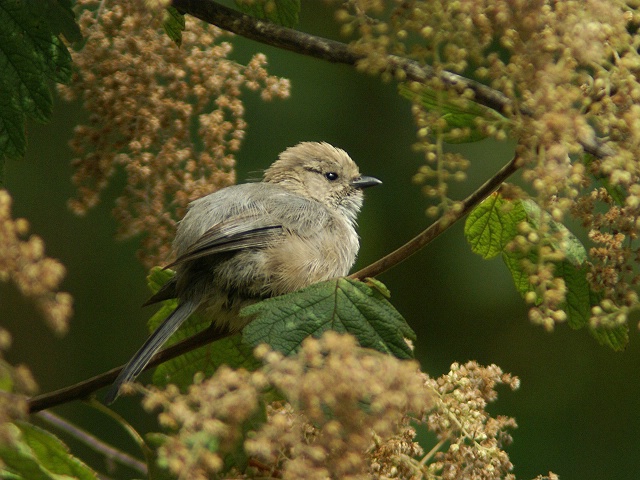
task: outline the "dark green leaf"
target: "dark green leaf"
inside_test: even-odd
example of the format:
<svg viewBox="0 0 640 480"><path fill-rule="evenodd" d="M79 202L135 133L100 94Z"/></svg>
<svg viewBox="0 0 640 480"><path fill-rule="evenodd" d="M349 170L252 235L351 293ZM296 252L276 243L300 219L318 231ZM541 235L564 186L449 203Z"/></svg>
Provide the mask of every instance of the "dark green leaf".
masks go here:
<svg viewBox="0 0 640 480"><path fill-rule="evenodd" d="M567 289L566 298L566 302L563 308L567 315L567 320L570 327L576 329L582 328L588 325L591 309L590 297L591 298L589 283L586 276L588 268L584 265L578 267L567 261L556 263L554 274L557 277L563 278Z"/></svg>
<svg viewBox="0 0 640 480"><path fill-rule="evenodd" d="M0 459L5 464L0 470L0 477L30 480L59 480L63 478L89 480L94 480L98 478L96 473L69 452L68 448L56 437L44 430L27 423L22 422L4 426L10 430L15 441L11 443L0 442Z"/></svg>
<svg viewBox="0 0 640 480"><path fill-rule="evenodd" d="M507 253L503 251L502 258L510 272L514 281L514 284L518 292L523 296L533 289L529 281L529 277L523 266L523 261L527 259L535 263L537 256L534 252L527 255L517 255L511 252Z"/></svg>
<svg viewBox="0 0 640 480"><path fill-rule="evenodd" d="M345 278L339 278L310 286L297 292L266 300L242 309L241 316L256 316L243 330L243 336L247 343L254 347L265 342L276 350L288 355L297 351L300 347L303 340L309 336L320 337L323 332L330 330L354 335L362 347L371 348L403 359L412 358L413 354L405 339L415 340L415 334L381 292L377 282L373 288L367 283Z"/></svg>
<svg viewBox="0 0 640 480"><path fill-rule="evenodd" d="M589 332L601 345L606 346L616 351L623 351L627 345L629 340L628 333L629 329L627 325L625 324L610 328L599 327L597 328L589 327Z"/></svg>
<svg viewBox="0 0 640 480"><path fill-rule="evenodd" d="M298 25L300 8L300 0L257 0L250 3L239 1L235 2L239 10L248 15L262 19L266 19L270 21L286 27L292 28Z"/></svg>
<svg viewBox="0 0 640 480"><path fill-rule="evenodd" d="M50 90L50 81L64 83L70 81L71 71L71 57L61 40L52 32L46 10L32 8L32 2L24 0L3 0L0 4L0 79L0 158L18 158L24 155L26 147L24 125L27 118L42 122L49 121L52 111L52 96Z"/></svg>
<svg viewBox="0 0 640 480"><path fill-rule="evenodd" d="M182 33L185 29L185 20L184 15L179 12L176 8L170 6L166 8L164 21L163 23L163 27L168 36L174 41L178 47L181 46L182 40Z"/></svg>
<svg viewBox="0 0 640 480"><path fill-rule="evenodd" d="M30 2L32 14L42 16L47 22L52 33L58 37L61 33L69 43L80 42L83 38L79 27L75 20L75 15L72 9L72 4L71 0L40 0L37 2Z"/></svg>
<svg viewBox="0 0 640 480"><path fill-rule="evenodd" d="M255 370L261 366L260 362L253 356L251 347L245 342L240 334L225 338L191 351L158 366L153 374L153 383L158 386L165 386L169 384L174 384L183 389L192 384L195 373L202 373L208 378L223 364L235 368L243 368L247 370ZM169 344L192 335L190 329L188 335L182 326L168 343Z"/></svg>
<svg viewBox="0 0 640 480"><path fill-rule="evenodd" d="M25 116L19 107L17 97L8 94L9 88L3 75L0 75L0 168L4 168L4 162L5 158L11 158L15 159L23 157L26 151ZM6 96L2 92L7 92Z"/></svg>

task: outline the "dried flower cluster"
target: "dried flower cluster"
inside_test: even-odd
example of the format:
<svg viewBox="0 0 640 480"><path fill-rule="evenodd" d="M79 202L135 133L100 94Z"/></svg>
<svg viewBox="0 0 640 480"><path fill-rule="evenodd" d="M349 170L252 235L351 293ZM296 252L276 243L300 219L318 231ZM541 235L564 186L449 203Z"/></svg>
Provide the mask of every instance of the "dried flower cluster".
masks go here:
<svg viewBox="0 0 640 480"><path fill-rule="evenodd" d="M500 416L493 418L485 410L486 405L497 398L496 385L505 384L515 391L519 386L519 379L503 372L495 365L483 367L474 362L469 362L463 365L453 364L449 373L437 379L429 379L427 383L438 394L436 408L428 417L428 428L435 432L441 440L450 442L447 451L437 453L434 462L428 467L431 473L445 479L511 479L516 478L509 473L512 469L512 465L507 454L502 448L511 444L511 437L506 430L517 426L512 418Z"/></svg>
<svg viewBox="0 0 640 480"><path fill-rule="evenodd" d="M71 86L59 87L62 97L68 100L80 98L89 114L88 124L76 127L71 145L75 153L73 180L78 189L77 197L69 202L73 211L81 215L95 205L113 176L122 169L126 174L126 187L117 201L114 213L119 223L119 235L122 239L144 233L140 255L147 267L167 261L176 219L183 215L189 201L234 182L234 153L239 149L246 126L241 98L242 88L260 90L263 100L288 97L289 86L288 80L268 75L265 56L257 53L245 66L230 60L231 44L221 39L229 35L221 30L188 17L180 48L173 43L162 29L162 11L148 11L143 2L105 3L97 16L95 8L100 1L82 0L76 3L83 9L79 20L86 42L82 50L72 53L76 71Z"/></svg>
<svg viewBox="0 0 640 480"><path fill-rule="evenodd" d="M265 388L265 378L259 374L253 374L243 370L235 371L223 366L208 380L196 383L190 387L187 395L182 395L176 387L171 385L163 391L151 391L145 399L144 405L147 410L163 409L158 418L161 425L178 433L168 436L158 453L160 465L182 478L195 480L208 479L212 473L220 472L224 466L224 455L235 452L243 435L243 425L256 414L259 403L259 393Z"/></svg>
<svg viewBox="0 0 640 480"><path fill-rule="evenodd" d="M283 478L299 478L318 479L333 478L350 479L361 478L370 472L371 454L377 456L379 466L381 455L387 451L390 455L386 460L396 459L403 470L408 468L402 460L402 452L420 449L417 445L406 445L402 435L406 429L406 415L413 412L419 417L433 402L415 363L400 361L392 357L358 348L354 338L329 332L321 340L307 339L297 357L284 358L278 353L268 351L258 352L266 363L265 372L271 384L286 397L296 414L271 415L270 422L245 443L247 453L270 465L279 465ZM377 444L393 443L394 447L374 447L374 437Z"/></svg>
<svg viewBox="0 0 640 480"><path fill-rule="evenodd" d="M407 414L412 413L419 416L432 405L432 393L427 389L415 363L400 361L392 357L358 348L353 338L329 332L319 340L308 338L299 353L287 358L265 347L258 348L257 355L266 363L262 369L251 373L223 368L210 379L192 386L187 395L180 395L170 387L166 390L149 392L144 402L147 408L163 407L160 422L178 431L161 449L161 460L174 472L189 478L203 478L222 469L224 457L243 435L242 428L246 421L253 418L268 392L275 388L289 403L277 402L268 407L267 421L246 436L243 448L253 467L286 478L360 478L393 473L401 478L411 469L419 471L418 462L410 458L422 451L413 439L413 431L407 424Z"/></svg>
<svg viewBox="0 0 640 480"><path fill-rule="evenodd" d="M65 274L65 267L56 260L45 256L43 239L32 234L29 238L23 239L28 235L29 225L26 219L13 219L11 215L11 197L6 190L0 190L0 251L0 280L5 282L11 280L21 293L26 296L34 299L36 305L44 315L50 327L57 333L65 333L68 328L68 323L73 311L72 306L72 297L67 293L57 291L60 284Z"/></svg>
<svg viewBox="0 0 640 480"><path fill-rule="evenodd" d="M440 71L444 69L472 76L506 95L512 104L504 113L506 121L496 121L479 114L474 127L484 134L500 140L510 136L518 143L516 152L523 164L523 178L530 184L530 195L558 222L571 215L583 224L593 245L589 251L590 285L603 301L592 310L591 326L624 324L630 311L640 308L636 286L640 277L634 265L640 256L639 232L640 228L640 100L639 4L622 0L572 0L559 2L548 0L484 0L388 2L380 0L349 0L336 15L346 34L354 35L353 48L367 55L359 67L372 72L390 71L386 56L393 53L414 59ZM464 178L465 161L443 149L443 137L464 134L463 129L446 130L446 106L452 104L464 109L473 92L451 90L434 80L425 87L436 99L429 107L417 94L412 104L419 138L416 148L424 152L426 164L415 177L418 182L429 182L424 192L438 201L427 213L439 214L456 205L447 195L447 183ZM548 327L567 318L561 307L567 294L563 282L554 279L552 255L541 252L531 274L537 298L543 301L532 314L532 319ZM601 159L584 152L596 144L596 136L606 140ZM523 253L548 247L544 243L524 242ZM419 93L425 91L424 85L409 84L408 89Z"/></svg>
<svg viewBox="0 0 640 480"><path fill-rule="evenodd" d="M247 458L249 468L223 472L226 478L273 477L291 479L467 478L489 480L514 477L510 474L512 466L503 448L512 440L506 430L516 426L513 419L502 417L492 418L485 410L486 405L497 398L496 385L507 384L514 390L519 384L518 379L503 373L497 366L482 367L473 362L462 365L454 364L450 372L437 380L420 373L416 364L358 347L352 336L328 332L320 339L307 338L297 354L286 358L263 345L255 352L265 365L255 372L222 368L210 379L198 381L183 395L172 385L164 390L153 389L147 392L144 403L146 409L161 409L160 422L172 432L160 450L160 462L181 478L205 479L222 473L229 458ZM415 439L416 432L410 423L423 423L438 436L440 442L426 457ZM266 402L266 419L261 413ZM284 400L272 401L280 395Z"/></svg>

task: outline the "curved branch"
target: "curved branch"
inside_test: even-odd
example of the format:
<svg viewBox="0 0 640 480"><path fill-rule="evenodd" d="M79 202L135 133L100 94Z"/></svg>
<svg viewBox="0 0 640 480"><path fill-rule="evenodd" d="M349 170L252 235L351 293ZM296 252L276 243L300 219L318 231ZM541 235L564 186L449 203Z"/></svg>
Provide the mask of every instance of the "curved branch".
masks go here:
<svg viewBox="0 0 640 480"><path fill-rule="evenodd" d="M355 67L366 55L356 52L347 44L313 35L243 14L235 10L223 6L212 0L173 0L172 5L183 13L188 14L223 29L261 43L304 55L335 63L341 63ZM386 66L380 71L403 71L406 79L422 83L438 78L444 85L461 90L473 90L475 102L499 112L509 118L514 103L502 92L460 75L447 71L437 71L429 65L423 65L413 60L395 55L387 55ZM578 139L585 152L599 158L613 155L614 151L597 138ZM520 112L528 116L533 113L519 105Z"/></svg>
<svg viewBox="0 0 640 480"><path fill-rule="evenodd" d="M368 277L374 277L407 259L424 247L459 220L463 218L466 214L494 191L511 175L521 166L517 156L511 160L479 188L461 202L460 208L454 209L436 221L418 235L399 248L384 257L364 268L350 275L350 278L361 279Z"/></svg>
<svg viewBox="0 0 640 480"><path fill-rule="evenodd" d="M85 398L101 388L109 385L113 382L124 367L123 365L71 386L30 398L28 402L29 413L33 413L71 401ZM206 344L225 338L229 335L226 331L220 331L212 326L157 353L143 370L146 370Z"/></svg>

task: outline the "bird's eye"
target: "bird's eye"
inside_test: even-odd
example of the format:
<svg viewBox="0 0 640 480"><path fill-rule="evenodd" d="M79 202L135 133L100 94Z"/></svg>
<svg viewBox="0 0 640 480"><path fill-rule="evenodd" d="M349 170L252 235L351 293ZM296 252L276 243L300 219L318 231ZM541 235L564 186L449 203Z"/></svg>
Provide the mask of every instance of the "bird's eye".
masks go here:
<svg viewBox="0 0 640 480"><path fill-rule="evenodd" d="M327 172L326 174L325 172L325 177L330 181L334 181L338 179L338 174L334 172Z"/></svg>

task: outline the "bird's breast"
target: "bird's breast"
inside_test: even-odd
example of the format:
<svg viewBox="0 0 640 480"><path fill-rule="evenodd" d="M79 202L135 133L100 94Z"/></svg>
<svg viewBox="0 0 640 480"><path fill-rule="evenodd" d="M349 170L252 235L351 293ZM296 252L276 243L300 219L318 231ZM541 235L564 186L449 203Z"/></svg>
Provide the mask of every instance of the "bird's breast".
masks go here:
<svg viewBox="0 0 640 480"><path fill-rule="evenodd" d="M359 247L358 237L354 229L345 222L334 222L312 235L306 235L291 231L285 232L284 237L281 241L266 249L265 253L266 263L268 294L274 296L294 291L315 283L337 277L347 275L356 259Z"/></svg>

